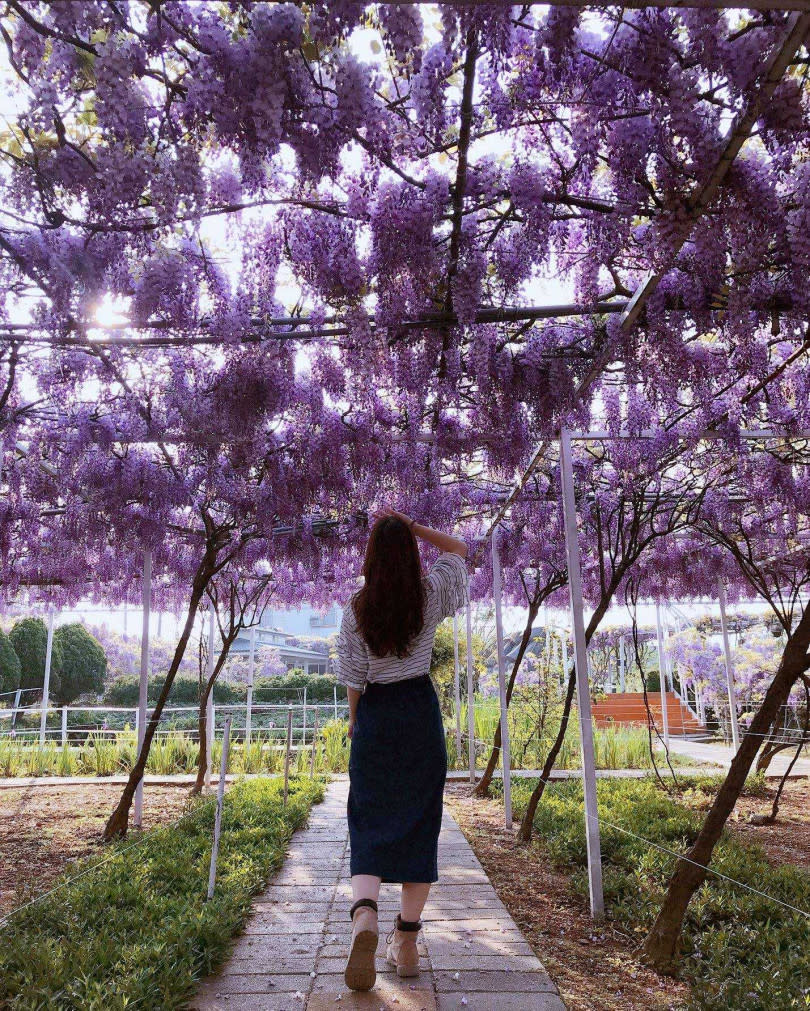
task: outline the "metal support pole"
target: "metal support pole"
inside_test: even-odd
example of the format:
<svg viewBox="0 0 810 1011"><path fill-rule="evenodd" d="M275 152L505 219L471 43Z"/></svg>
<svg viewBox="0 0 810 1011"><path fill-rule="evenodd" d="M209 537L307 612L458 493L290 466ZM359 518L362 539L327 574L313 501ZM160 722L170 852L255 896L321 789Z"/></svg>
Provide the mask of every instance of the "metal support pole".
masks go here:
<svg viewBox="0 0 810 1011"><path fill-rule="evenodd" d="M625 637L622 635L619 640L619 676L620 692L625 693L626 676Z"/></svg>
<svg viewBox="0 0 810 1011"><path fill-rule="evenodd" d="M204 780L205 787L210 789L212 767L214 734L214 721L215 717L213 699L214 688L212 684L206 704L206 766ZM214 604L210 604L209 616L208 657L207 674L209 683L213 674L214 666L215 624Z"/></svg>
<svg viewBox="0 0 810 1011"><path fill-rule="evenodd" d="M733 745L735 752L738 750L740 741L737 714L736 694L734 680L734 673L727 624L726 606L727 602L725 586L721 578L718 582L721 627L723 642L731 727Z"/></svg>
<svg viewBox="0 0 810 1011"><path fill-rule="evenodd" d="M11 721L11 729L14 729L16 725L18 713L20 706L20 700L22 689L17 688L15 692Z"/></svg>
<svg viewBox="0 0 810 1011"><path fill-rule="evenodd" d="M460 672L458 628L458 616L454 612L453 619L454 663L454 696L455 718L456 758L456 762L460 763L462 751L461 720Z"/></svg>
<svg viewBox="0 0 810 1011"><path fill-rule="evenodd" d="M318 723L317 711L316 709L311 749L310 774L310 778L314 778L317 739Z"/></svg>
<svg viewBox="0 0 810 1011"><path fill-rule="evenodd" d="M669 730L667 696L667 678L666 674L667 666L666 657L660 613L660 605L656 602L656 613L657 647L659 663L659 678L662 709L662 722L665 747L669 748Z"/></svg>
<svg viewBox="0 0 810 1011"><path fill-rule="evenodd" d="M307 687L305 684L303 692L302 729L301 747L306 747L306 731L307 709Z"/></svg>
<svg viewBox="0 0 810 1011"><path fill-rule="evenodd" d="M548 619L548 606L544 604L544 663L547 674L550 676L552 660L552 642Z"/></svg>
<svg viewBox="0 0 810 1011"><path fill-rule="evenodd" d="M292 709L288 707L287 718L287 727L284 769L283 803L286 807L288 796L288 791L289 771L292 733Z"/></svg>
<svg viewBox="0 0 810 1011"><path fill-rule="evenodd" d="M470 783L474 784L476 780L475 769L475 732L474 661L472 643L472 630L471 605L468 601L466 605L466 659L467 681L467 704L468 710L467 714L468 730L468 755Z"/></svg>
<svg viewBox="0 0 810 1011"><path fill-rule="evenodd" d="M136 758L140 754L144 741L146 726L146 715L148 696L149 652L150 644L149 629L152 589L152 556L150 550L145 550L143 558L142 583L142 600L143 618L140 663L138 709L136 716L136 735L137 745ZM136 787L133 805L133 827L140 829L142 825L143 797L143 777Z"/></svg>
<svg viewBox="0 0 810 1011"><path fill-rule="evenodd" d="M54 628L54 610L49 611L43 689L41 711L39 741L40 746L44 746L45 742L47 721L50 682L52 659L52 652Z"/></svg>
<svg viewBox="0 0 810 1011"><path fill-rule="evenodd" d="M338 718L338 708L337 693L337 689L336 684L333 688L334 708L334 719L337 720Z"/></svg>
<svg viewBox="0 0 810 1011"><path fill-rule="evenodd" d="M593 734L584 623L580 552L579 550L570 430L563 428L560 437L560 461L566 549L573 634L577 700L581 744L587 854L591 913L594 919L601 920L604 916L604 904Z"/></svg>
<svg viewBox="0 0 810 1011"><path fill-rule="evenodd" d="M506 829L511 830L512 824L510 748L507 705L502 615L501 610L502 578L498 544L499 527L493 530L491 541L493 574L493 593L495 612L498 675L500 710L501 746L501 759L503 775L504 813Z"/></svg>
<svg viewBox="0 0 810 1011"><path fill-rule="evenodd" d="M247 692L246 713L245 740L246 745L250 744L251 736L252 709L255 673L255 652L256 630L253 626L250 633L249 676Z"/></svg>
<svg viewBox="0 0 810 1011"><path fill-rule="evenodd" d="M207 899L211 900L214 894L216 877L216 870L221 830L221 826L230 739L231 717L228 715L225 722L219 780L218 784L214 832L208 882Z"/></svg>
<svg viewBox="0 0 810 1011"><path fill-rule="evenodd" d="M61 716L61 743L62 747L65 747L67 743L67 731L68 709L67 705L63 705Z"/></svg>
<svg viewBox="0 0 810 1011"><path fill-rule="evenodd" d="M562 654L561 683L564 686L566 682L569 663L568 647L569 646L567 634L561 637L562 641L561 644Z"/></svg>

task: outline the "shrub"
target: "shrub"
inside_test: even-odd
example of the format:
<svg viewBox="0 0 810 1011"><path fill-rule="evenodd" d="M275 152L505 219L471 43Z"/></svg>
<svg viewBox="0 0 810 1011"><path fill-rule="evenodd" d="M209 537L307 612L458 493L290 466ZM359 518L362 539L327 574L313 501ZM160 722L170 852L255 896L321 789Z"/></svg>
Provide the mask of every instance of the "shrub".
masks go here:
<svg viewBox="0 0 810 1011"><path fill-rule="evenodd" d="M109 685L104 694L104 703L113 706L136 706L138 701L138 692L139 680L137 676L126 675L117 678Z"/></svg>
<svg viewBox="0 0 810 1011"><path fill-rule="evenodd" d="M9 638L20 663L20 688L40 689L43 687L47 644L47 628L43 619L27 617L17 621L9 633ZM61 649L54 633L51 663L51 685L55 687L61 667Z"/></svg>
<svg viewBox="0 0 810 1011"><path fill-rule="evenodd" d="M308 703L332 701L334 694L335 678L327 675L307 675L299 671L292 671L287 674L257 679L254 686L254 701L258 703L275 703L296 702L303 697L303 690L306 686ZM339 686L339 698L344 698L346 690Z"/></svg>
<svg viewBox="0 0 810 1011"><path fill-rule="evenodd" d="M214 685L214 702L220 704L245 704L247 697L247 686L243 684L223 681L217 681Z"/></svg>
<svg viewBox="0 0 810 1011"><path fill-rule="evenodd" d="M86 629L81 623L72 623L60 627L54 631L54 647L58 645L61 655L61 659L56 687L53 693L58 705L68 705L84 693L92 692L97 694L103 691L107 660L103 649L100 644Z"/></svg>
<svg viewBox="0 0 810 1011"><path fill-rule="evenodd" d="M20 686L21 663L8 636L0 629L0 693L8 693L15 692Z"/></svg>
<svg viewBox="0 0 810 1011"><path fill-rule="evenodd" d="M138 705L139 689L139 676L127 675L118 678L109 686L104 695L104 700L107 704L115 706L134 707ZM199 700L199 683L196 677L178 675L173 683L169 698L169 704L197 706ZM148 682L147 691L147 701L151 704L156 703L164 683L163 677L151 677Z"/></svg>
<svg viewBox="0 0 810 1011"><path fill-rule="evenodd" d="M169 695L169 704L183 706L198 706L200 697L200 684L198 678L186 675L178 675L173 682ZM164 685L164 678L154 677L149 680L148 694L150 702L156 702Z"/></svg>
<svg viewBox="0 0 810 1011"><path fill-rule="evenodd" d="M440 703L443 715L448 716L454 713L454 694L455 668L452 618L438 625L431 656L430 672ZM466 692L466 630L462 619L459 623L459 650L460 678L463 696ZM480 637L473 635L474 685L478 685L481 676L485 670L483 658L483 643Z"/></svg>

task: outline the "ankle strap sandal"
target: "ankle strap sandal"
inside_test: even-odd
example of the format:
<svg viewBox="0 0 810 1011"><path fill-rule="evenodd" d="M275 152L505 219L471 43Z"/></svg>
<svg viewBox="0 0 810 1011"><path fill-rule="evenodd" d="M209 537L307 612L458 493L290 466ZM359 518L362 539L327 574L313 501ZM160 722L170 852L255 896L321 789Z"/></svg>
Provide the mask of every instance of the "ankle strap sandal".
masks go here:
<svg viewBox="0 0 810 1011"><path fill-rule="evenodd" d="M354 903L349 911L349 915L352 920L355 912L358 908L365 907L371 908L374 912L378 912L378 906L376 901L366 898L361 898Z"/></svg>
<svg viewBox="0 0 810 1011"><path fill-rule="evenodd" d="M405 921L401 919L401 916L398 912L396 920L396 929L405 932L418 932L422 925L421 919L414 921Z"/></svg>

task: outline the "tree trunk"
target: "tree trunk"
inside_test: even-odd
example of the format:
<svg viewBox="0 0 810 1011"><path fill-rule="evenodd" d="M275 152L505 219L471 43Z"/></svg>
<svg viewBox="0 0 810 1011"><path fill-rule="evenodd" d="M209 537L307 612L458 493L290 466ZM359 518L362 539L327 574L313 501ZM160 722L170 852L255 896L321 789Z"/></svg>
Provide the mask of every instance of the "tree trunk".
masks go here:
<svg viewBox="0 0 810 1011"><path fill-rule="evenodd" d="M196 778L189 795L194 796L201 794L204 785L207 762L207 705L208 699L213 689L213 682L209 681L200 700L198 716L198 728L199 742Z"/></svg>
<svg viewBox="0 0 810 1011"><path fill-rule="evenodd" d="M104 841L125 837L127 833L129 813L137 787L143 776L151 745L176 674L182 661L193 627L197 610L209 581L214 572L214 559L210 551L206 550L192 584L192 593L183 630L176 648L159 697L152 714L146 725L142 746L118 804L108 820L103 833Z"/></svg>
<svg viewBox="0 0 810 1011"><path fill-rule="evenodd" d="M196 780L190 792L191 796L199 795L203 789L207 764L207 703L229 654L230 647L238 634L238 631L229 637L224 644L211 675L207 682L201 699L198 718L199 742Z"/></svg>
<svg viewBox="0 0 810 1011"><path fill-rule="evenodd" d="M734 758L727 776L717 795L692 848L677 864L659 914L643 945L645 960L659 971L671 972L676 960L684 916L694 893L705 879L714 848L740 795L764 735L772 725L781 705L785 704L794 685L804 672L808 663L807 651L810 640L810 608L804 614L794 634L786 645L779 669Z"/></svg>
<svg viewBox="0 0 810 1011"><path fill-rule="evenodd" d="M540 600L530 603L528 617L507 686L506 695L506 702L507 710L510 703L517 674L531 638L532 628L540 607ZM501 726L499 721L496 727L491 752L484 773L473 791L474 795L480 797L488 797L492 779L499 760L501 745Z"/></svg>
<svg viewBox="0 0 810 1011"><path fill-rule="evenodd" d="M772 725L767 740L766 740L757 760L756 771L763 773L767 771L774 756L784 748L776 742L779 737L783 728L783 710L780 708Z"/></svg>

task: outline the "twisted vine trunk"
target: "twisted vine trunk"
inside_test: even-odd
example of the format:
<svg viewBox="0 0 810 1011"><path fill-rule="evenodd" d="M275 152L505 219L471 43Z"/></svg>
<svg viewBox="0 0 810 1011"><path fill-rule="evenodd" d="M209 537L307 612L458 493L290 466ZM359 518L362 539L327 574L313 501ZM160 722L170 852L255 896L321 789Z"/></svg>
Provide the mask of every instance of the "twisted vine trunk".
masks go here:
<svg viewBox="0 0 810 1011"><path fill-rule="evenodd" d="M672 972L676 961L684 917L692 897L705 879L714 848L739 797L765 734L775 721L780 707L785 704L793 687L809 666L808 647L810 643L810 610L806 610L785 648L779 668L731 764L730 770L716 797L693 846L679 861L671 879L659 914L643 945L645 960L661 972Z"/></svg>
<svg viewBox="0 0 810 1011"><path fill-rule="evenodd" d="M226 662L232 642L237 638L235 634L225 642L216 663L214 669L206 684L200 700L198 719L199 747L198 751L197 770L195 782L190 792L190 796L199 795L202 791L204 784L208 758L208 746L207 705L215 684Z"/></svg>
<svg viewBox="0 0 810 1011"><path fill-rule="evenodd" d="M195 575L184 627L176 648L159 697L145 728L143 743L117 806L106 824L103 834L104 841L110 841L116 838L124 838L127 834L129 814L136 790L143 776L151 745L174 680L183 658L192 632L197 611L207 586L215 571L215 555L209 548L204 555Z"/></svg>

